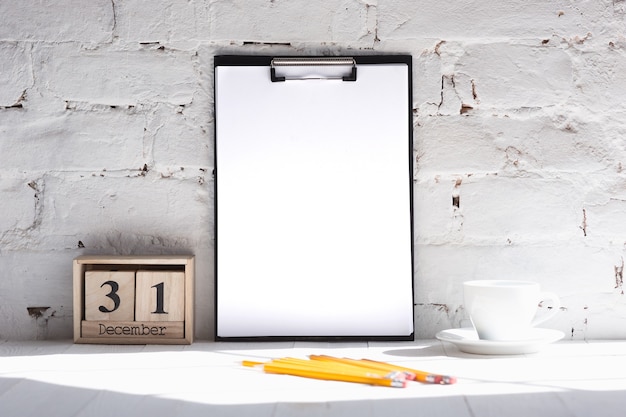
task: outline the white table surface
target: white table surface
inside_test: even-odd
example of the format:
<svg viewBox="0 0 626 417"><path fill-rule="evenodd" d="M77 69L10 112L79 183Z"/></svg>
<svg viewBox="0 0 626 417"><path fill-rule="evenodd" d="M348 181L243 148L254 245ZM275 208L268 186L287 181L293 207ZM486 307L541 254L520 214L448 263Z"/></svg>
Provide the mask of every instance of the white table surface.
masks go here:
<svg viewBox="0 0 626 417"><path fill-rule="evenodd" d="M487 356L462 353L454 345L434 340L421 340L412 342L361 342L347 343L279 342L254 343L198 342L184 346L159 346L78 345L68 341L0 341L0 417L43 416L49 417L196 416L290 416L391 416L396 415L454 417L503 416L537 417L582 416L622 417L626 415L626 341L562 341L546 346L540 353L515 356ZM412 382L405 388L391 388L343 382L316 380L292 376L266 374L257 369L242 367L241 360L248 359L262 361L286 356L306 358L309 353L380 360L436 373L454 375L459 379L455 385L431 385Z"/></svg>

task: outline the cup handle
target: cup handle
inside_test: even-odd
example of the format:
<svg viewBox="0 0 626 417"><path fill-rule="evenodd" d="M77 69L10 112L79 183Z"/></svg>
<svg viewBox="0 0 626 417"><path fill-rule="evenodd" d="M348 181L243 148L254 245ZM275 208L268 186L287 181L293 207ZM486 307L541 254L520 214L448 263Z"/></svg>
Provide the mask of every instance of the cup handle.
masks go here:
<svg viewBox="0 0 626 417"><path fill-rule="evenodd" d="M532 328L550 319L556 315L559 311L561 306L560 298L554 293L550 292L542 292L540 295L540 300L543 304L543 302L550 301L549 305L552 307L545 312L546 313L539 314L535 317L531 324Z"/></svg>

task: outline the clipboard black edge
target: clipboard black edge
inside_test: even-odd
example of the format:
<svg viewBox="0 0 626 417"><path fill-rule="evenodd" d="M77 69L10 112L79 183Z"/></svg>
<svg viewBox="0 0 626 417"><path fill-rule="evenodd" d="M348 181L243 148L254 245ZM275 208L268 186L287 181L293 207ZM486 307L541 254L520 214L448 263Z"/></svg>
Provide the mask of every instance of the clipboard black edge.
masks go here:
<svg viewBox="0 0 626 417"><path fill-rule="evenodd" d="M299 342L303 341L310 342L371 342L375 341L386 342L414 341L414 332L406 336L385 336L381 335L369 336L237 336L233 337L221 336L215 336L215 341L220 342Z"/></svg>
<svg viewBox="0 0 626 417"><path fill-rule="evenodd" d="M273 58L324 58L327 56L313 55L224 55L216 55L214 58L214 67L221 66L269 66ZM360 64L406 64L412 67L412 56L404 54L367 55L356 55L344 54L355 59L357 65Z"/></svg>
<svg viewBox="0 0 626 417"><path fill-rule="evenodd" d="M217 240L218 232L218 203L214 201L214 337L214 341L251 342L297 341L349 342L354 341L415 341L415 263L414 240L414 200L413 173L414 164L413 157L413 76L412 55L404 54L358 55L344 54L355 59L357 65L362 64L406 64L408 77L408 125L409 187L410 233L412 306L413 310L412 321L413 331L407 335L319 336L249 336L235 337L218 335L218 299L218 279L217 275L218 265L218 244ZM272 59L277 58L321 57L317 55L214 55L214 71L219 66L270 66ZM217 156L217 108L215 100L213 104L214 133L213 137L214 153L214 198L216 201L218 195L217 184L218 169ZM216 90L216 77L213 77L213 89L214 95Z"/></svg>

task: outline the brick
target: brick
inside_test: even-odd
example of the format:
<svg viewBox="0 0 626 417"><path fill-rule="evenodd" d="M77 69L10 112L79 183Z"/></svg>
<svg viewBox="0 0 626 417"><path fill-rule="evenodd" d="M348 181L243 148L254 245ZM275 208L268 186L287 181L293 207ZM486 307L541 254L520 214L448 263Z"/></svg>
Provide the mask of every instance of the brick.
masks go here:
<svg viewBox="0 0 626 417"><path fill-rule="evenodd" d="M472 113L468 116L443 117L429 116L419 117L419 126L415 129L414 140L417 157L418 176L429 179L432 175L444 173L460 174L497 173L508 172L512 174L532 172L542 173L553 172L594 173L609 169L614 172L621 170L626 159L626 153L616 131L620 122L611 117L587 118L580 109L545 111L540 109L524 111L509 111L501 116L482 112Z"/></svg>
<svg viewBox="0 0 626 417"><path fill-rule="evenodd" d="M416 165L419 177L431 179L436 174L455 174L459 175L490 172L491 173L499 171L505 164L505 154L503 150L498 148L496 138L499 132L493 126L497 121L490 117L468 117L460 116L457 111L457 116L443 117L426 117L420 118L420 126L415 129L414 136L414 145L417 155Z"/></svg>
<svg viewBox="0 0 626 417"><path fill-rule="evenodd" d="M121 253L141 253L176 249L187 250L196 242L209 237L211 219L205 189L209 184L199 184L194 176L188 180L161 178L159 174L147 172L145 177L139 171L135 177L121 176L115 173L104 172L99 175L82 177L77 174L49 177L46 181L46 209L42 215L42 230L46 231L47 237L37 244L48 247L59 241L64 241L64 236L70 236L73 242L82 241L86 247Z"/></svg>
<svg viewBox="0 0 626 417"><path fill-rule="evenodd" d="M20 251L3 250L3 254L0 258L0 269L3 273L0 283L0 291L3 301L0 307L0 336L6 340L24 340L70 338L72 334L72 259L75 254L71 252L55 251L40 252L24 249ZM28 307L50 307L44 311L45 317L37 319L29 314Z"/></svg>
<svg viewBox="0 0 626 417"><path fill-rule="evenodd" d="M147 116L147 133L153 142L153 155L156 168L164 170L162 175L169 175L168 170L174 172L180 169L186 169L190 167L206 167L213 162L213 148L212 143L213 123L209 116L208 105L201 102L201 98L196 98L191 106L186 107L184 111L179 111L168 106L160 106ZM195 107L200 107L200 110L195 110Z"/></svg>
<svg viewBox="0 0 626 417"><path fill-rule="evenodd" d="M582 36L589 31L600 31L611 19L607 17L604 5L599 2L587 2L583 4L557 5L538 0L516 3L494 3L488 0L482 0L463 3L452 2L443 4L437 1L417 2L405 0L400 2L381 2L378 6L378 35L380 39L395 38L428 38L448 40L452 39L501 38L549 38L555 33L569 33L574 29L583 31ZM619 16L614 19L619 22Z"/></svg>
<svg viewBox="0 0 626 417"><path fill-rule="evenodd" d="M463 78L466 84L472 80L477 101L482 109L501 109L543 107L557 105L570 96L574 88L572 59L568 53L559 48L537 45L512 44L508 42L477 44L466 45L461 56L453 55L451 65L454 69L454 76ZM447 45L443 45L440 50L445 59Z"/></svg>
<svg viewBox="0 0 626 417"><path fill-rule="evenodd" d="M178 0L165 2L152 2L148 8L145 2L140 0L115 2L116 20L116 26L115 35L124 42L129 42L170 44L183 41L206 41L210 39L209 2L199 1Z"/></svg>
<svg viewBox="0 0 626 417"><path fill-rule="evenodd" d="M414 209L418 241L428 243L502 244L506 243L525 244L529 242L555 242L583 237L583 213L585 190L583 186L566 180L533 178L513 178L494 175L475 177L439 177L431 181L418 182L416 186ZM454 196L458 197L456 203L459 207L455 208ZM585 177L579 177L579 181L585 181Z"/></svg>
<svg viewBox="0 0 626 417"><path fill-rule="evenodd" d="M0 241L3 247L10 247L11 242L5 239L11 239L16 234L22 234L26 233L28 229L34 227L37 219L37 214L41 207L41 203L40 199L43 185L41 181L37 179L30 180L26 177L20 176L17 178L4 177L0 176L0 201L2 201L2 216L0 216Z"/></svg>
<svg viewBox="0 0 626 417"><path fill-rule="evenodd" d="M321 2L277 2L237 0L227 2L219 1L213 2L210 9L211 27L211 39L215 40L286 43L303 41L352 42L356 43L360 40L370 46L373 42L375 34L370 32L371 20L374 7L355 0L336 0Z"/></svg>
<svg viewBox="0 0 626 417"><path fill-rule="evenodd" d="M91 111L67 111L61 114L44 114L33 112L0 111L0 152L3 170L21 170L26 168L30 171L67 171L138 169L145 163L143 152L143 133L144 121L135 114L122 109L116 110L107 106ZM11 155L10 159L4 155Z"/></svg>
<svg viewBox="0 0 626 417"><path fill-rule="evenodd" d="M616 244L626 244L626 201L623 190L621 198L615 198L609 189L608 189L606 199L603 203L590 204L585 206L586 224L586 232L589 237L595 239L599 237Z"/></svg>
<svg viewBox="0 0 626 417"><path fill-rule="evenodd" d="M52 94L65 100L120 106L135 105L145 103L168 103L174 105L186 105L192 102L197 86L197 76L194 70L191 52L180 52L150 48L129 50L110 48L92 50L80 49L75 44L65 45L44 46L37 50L37 55L43 64L35 69L41 74L41 83L45 84Z"/></svg>
<svg viewBox="0 0 626 417"><path fill-rule="evenodd" d="M583 203L580 187L568 180L533 178L505 178L492 176L479 179L471 179L460 186L460 208L463 218L463 232L466 238L493 241L514 241L538 238L552 242L581 236L582 211Z"/></svg>
<svg viewBox="0 0 626 417"><path fill-rule="evenodd" d="M416 108L422 108L419 115L437 114L437 107L441 101L442 83L442 77L443 75L441 57L435 52L436 42L432 42L428 47L421 51L421 53L413 55L413 100Z"/></svg>
<svg viewBox="0 0 626 417"><path fill-rule="evenodd" d="M0 16L2 16L2 25L0 25L0 40L27 40L32 41L43 40L49 42L63 42L74 41L100 43L111 41L114 22L113 3L109 0L96 0L85 2L78 0L51 0L44 2L33 0L27 0L18 2L0 2Z"/></svg>
<svg viewBox="0 0 626 417"><path fill-rule="evenodd" d="M434 339L437 332L446 329L456 328L460 327L459 323L462 319L463 310L461 306L457 306L443 303L421 304L418 303L415 307L415 319L414 317L416 339Z"/></svg>
<svg viewBox="0 0 626 417"><path fill-rule="evenodd" d="M558 104L575 93L574 74L574 63L569 53L559 47L542 45L504 42L472 43L461 44L457 41L441 41L433 44L432 48L414 57L416 70L414 99L422 114L434 114L453 115L460 114L462 105L469 109L501 109L538 108Z"/></svg>
<svg viewBox="0 0 626 417"><path fill-rule="evenodd" d="M603 111L614 111L619 110L623 111L625 104L621 98L626 92L626 75L622 70L626 64L626 58L622 49L626 46L621 37L615 36L591 51L585 51L577 60L576 94L575 101L592 112ZM590 103L589 97L595 97Z"/></svg>
<svg viewBox="0 0 626 417"><path fill-rule="evenodd" d="M414 231L418 242L441 242L453 240L458 233L458 225L454 218L454 211L451 202L454 185L456 180L450 179L449 180L431 181L421 181L415 184L414 189Z"/></svg>
<svg viewBox="0 0 626 417"><path fill-rule="evenodd" d="M489 128L494 139L494 144L504 155L506 159L504 166L507 170L542 173L566 172L576 174L581 173L600 173L608 168L616 172L619 168L619 163L626 155L619 147L610 133L604 134L605 130L611 131L612 120L606 117L587 117L585 110L573 107L555 110L523 111L510 113L510 116L492 118L489 122Z"/></svg>
<svg viewBox="0 0 626 417"><path fill-rule="evenodd" d="M29 46L15 42L0 42L0 73L2 76L0 78L0 108L5 107L17 107L22 105L26 90L33 85L32 69L28 52Z"/></svg>

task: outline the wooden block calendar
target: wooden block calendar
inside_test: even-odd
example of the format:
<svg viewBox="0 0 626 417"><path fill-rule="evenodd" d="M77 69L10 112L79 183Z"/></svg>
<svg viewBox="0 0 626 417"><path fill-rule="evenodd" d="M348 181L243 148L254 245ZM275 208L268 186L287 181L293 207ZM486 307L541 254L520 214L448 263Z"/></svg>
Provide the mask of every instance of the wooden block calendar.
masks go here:
<svg viewBox="0 0 626 417"><path fill-rule="evenodd" d="M126 344L190 344L193 340L193 294L194 256L125 256L117 257L95 256L83 256L75 258L73 268L74 290L74 343Z"/></svg>

